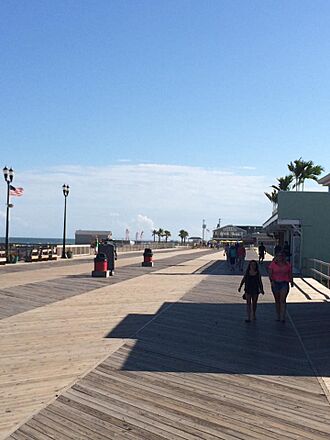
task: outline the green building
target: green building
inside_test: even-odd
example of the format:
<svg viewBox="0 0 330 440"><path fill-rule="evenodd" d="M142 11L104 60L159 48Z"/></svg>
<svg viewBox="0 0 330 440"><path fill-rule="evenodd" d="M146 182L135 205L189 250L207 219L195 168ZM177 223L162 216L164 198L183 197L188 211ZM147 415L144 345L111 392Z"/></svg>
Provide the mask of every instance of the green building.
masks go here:
<svg viewBox="0 0 330 440"><path fill-rule="evenodd" d="M294 272L308 275L309 259L318 259L326 262L330 262L330 173L319 181L319 183L329 187L329 192L280 191L278 195L278 203L271 217L262 225L266 232L273 235L279 245L283 246L285 241L289 242L291 254L291 260Z"/></svg>

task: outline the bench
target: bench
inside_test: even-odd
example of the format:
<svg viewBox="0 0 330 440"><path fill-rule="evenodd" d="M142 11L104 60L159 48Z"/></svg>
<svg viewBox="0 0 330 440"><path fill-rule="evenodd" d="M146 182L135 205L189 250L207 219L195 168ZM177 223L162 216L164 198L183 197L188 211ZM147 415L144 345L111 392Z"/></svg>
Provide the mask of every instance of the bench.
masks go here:
<svg viewBox="0 0 330 440"><path fill-rule="evenodd" d="M0 250L0 264L4 265L5 263L6 265L6 254L4 250Z"/></svg>
<svg viewBox="0 0 330 440"><path fill-rule="evenodd" d="M57 253L57 249L55 246L54 248L48 249L49 255L49 260L57 260L58 256Z"/></svg>
<svg viewBox="0 0 330 440"><path fill-rule="evenodd" d="M39 261L39 250L34 248L27 254L25 260L26 262L30 262Z"/></svg>
<svg viewBox="0 0 330 440"><path fill-rule="evenodd" d="M39 256L39 261L48 261L49 259L49 249L40 249Z"/></svg>

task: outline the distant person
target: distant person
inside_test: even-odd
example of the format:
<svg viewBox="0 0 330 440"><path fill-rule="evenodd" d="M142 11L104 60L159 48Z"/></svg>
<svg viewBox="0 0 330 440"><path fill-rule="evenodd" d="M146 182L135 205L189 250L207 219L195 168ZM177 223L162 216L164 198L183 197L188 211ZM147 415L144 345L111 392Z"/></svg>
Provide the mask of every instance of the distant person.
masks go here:
<svg viewBox="0 0 330 440"><path fill-rule="evenodd" d="M293 281L292 268L290 263L286 259L286 255L283 251L278 254L271 263L268 268L272 291L275 301L276 311L277 317L277 321L285 322L286 316L286 302L287 296L289 292L289 285L290 283L292 288L294 286Z"/></svg>
<svg viewBox="0 0 330 440"><path fill-rule="evenodd" d="M226 256L227 265L229 266L229 248L230 248L228 243L226 243L224 249L224 256Z"/></svg>
<svg viewBox="0 0 330 440"><path fill-rule="evenodd" d="M246 250L243 243L238 247L237 253L238 255L238 267L240 271L243 271L244 263L246 255Z"/></svg>
<svg viewBox="0 0 330 440"><path fill-rule="evenodd" d="M97 236L96 235L95 244L95 252L96 256L98 254L99 244L99 240Z"/></svg>
<svg viewBox="0 0 330 440"><path fill-rule="evenodd" d="M114 259L117 260L117 248L116 244L112 238L108 238L105 242L105 244L111 244L113 247L114 255Z"/></svg>
<svg viewBox="0 0 330 440"><path fill-rule="evenodd" d="M237 253L235 245L231 245L229 249L229 259L231 271L234 271L235 269L236 260L237 256Z"/></svg>
<svg viewBox="0 0 330 440"><path fill-rule="evenodd" d="M244 284L244 293L243 297L247 302L247 317L246 322L251 322L251 319L256 321L256 314L258 298L260 293L264 294L264 290L262 281L261 276L259 270L258 263L254 260L250 260L248 267L238 289L239 293Z"/></svg>
<svg viewBox="0 0 330 440"><path fill-rule="evenodd" d="M289 263L290 261L291 252L290 250L290 246L288 242L289 241L285 241L283 248L283 251L286 257L286 259Z"/></svg>
<svg viewBox="0 0 330 440"><path fill-rule="evenodd" d="M282 248L280 244L276 244L274 248L274 256L275 256L282 251Z"/></svg>
<svg viewBox="0 0 330 440"><path fill-rule="evenodd" d="M238 242L235 243L236 255L236 263L238 260L238 249L240 245L240 243Z"/></svg>
<svg viewBox="0 0 330 440"><path fill-rule="evenodd" d="M259 263L263 263L265 257L266 251L266 249L263 243L264 242L261 242L258 248L259 259Z"/></svg>

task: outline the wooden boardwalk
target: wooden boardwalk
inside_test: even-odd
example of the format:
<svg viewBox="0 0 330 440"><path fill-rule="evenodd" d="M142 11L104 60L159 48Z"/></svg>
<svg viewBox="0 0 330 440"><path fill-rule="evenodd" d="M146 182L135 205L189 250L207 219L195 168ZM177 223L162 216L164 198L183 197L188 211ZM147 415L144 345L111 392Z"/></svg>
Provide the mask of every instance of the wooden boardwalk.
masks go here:
<svg viewBox="0 0 330 440"><path fill-rule="evenodd" d="M10 331L26 316L36 324L36 317L47 320L61 313L63 322L73 320L70 326L59 329L60 318L50 321L54 328L63 344L69 328L85 332L84 337L91 357L99 355L96 346L102 346L104 358L95 368L60 394L58 398L40 410L8 437L9 439L60 440L146 439L153 440L167 439L280 440L318 440L330 438L330 407L326 382L330 375L330 352L329 348L330 314L327 292L310 280L297 280L298 288L292 290L289 308L289 318L285 325L274 321L274 307L267 280L265 280L266 292L259 305L257 322L244 323L245 305L236 290L241 276L229 273L225 262L214 261L219 255L201 253L199 258L191 260L187 258L152 273L89 292L3 320L15 324ZM45 370L53 368L54 358L47 356L52 348L44 344ZM77 355L84 359L82 341L77 346ZM22 353L23 364L30 354ZM34 388L31 380L28 386Z"/></svg>
<svg viewBox="0 0 330 440"><path fill-rule="evenodd" d="M177 264L186 259L187 251L165 251L156 252L157 267L153 268L141 268L142 252L122 255L116 263L116 276L107 279L90 277L90 273L93 267L93 262L91 258L72 261L28 264L20 267L7 266L0 268L0 320L4 318L55 302L99 288L117 283L158 269L169 264ZM200 255L201 250L197 250L191 254L190 258Z"/></svg>
<svg viewBox="0 0 330 440"><path fill-rule="evenodd" d="M141 256L119 260L115 276L108 279L94 279L90 278L91 263L76 265L66 265L61 268L54 267L54 274L47 268L17 274L19 285L13 278L8 281L7 276L16 274L1 275L2 284L11 282L11 286L6 289L11 295L4 294L2 298L4 311L8 309L11 316L0 319L0 439L55 397L58 393L96 365L107 355L118 348L124 341L105 338L106 334L114 328L129 313L153 315L165 301L176 301L190 288L200 280L196 279L181 278L174 287L171 279L159 280L151 287L148 273L175 264L181 264L193 258L199 268L208 262L212 255L208 250L174 250L170 253L156 253L156 268L141 268ZM137 329L136 322L131 330L133 334ZM201 261L194 259L202 255ZM21 284L25 278L26 285ZM35 281L29 284L31 278Z"/></svg>

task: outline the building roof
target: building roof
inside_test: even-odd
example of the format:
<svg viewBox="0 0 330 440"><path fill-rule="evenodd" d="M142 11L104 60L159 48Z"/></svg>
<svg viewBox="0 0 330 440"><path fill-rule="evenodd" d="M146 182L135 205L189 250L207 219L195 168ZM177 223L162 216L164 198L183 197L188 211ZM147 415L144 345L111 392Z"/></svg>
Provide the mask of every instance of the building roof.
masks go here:
<svg viewBox="0 0 330 440"><path fill-rule="evenodd" d="M110 231L105 231L87 230L76 230L75 233L77 235L108 235L113 233Z"/></svg>
<svg viewBox="0 0 330 440"><path fill-rule="evenodd" d="M328 174L322 178L320 179L318 179L318 183L324 186L326 186L330 187L330 173Z"/></svg>
<svg viewBox="0 0 330 440"><path fill-rule="evenodd" d="M218 227L212 230L215 231L219 231L217 230L223 231L227 231L225 230L232 231L237 231L246 232L246 230L241 228L241 227L233 225L225 225L227 226Z"/></svg>
<svg viewBox="0 0 330 440"><path fill-rule="evenodd" d="M278 215L278 213L276 213L270 217L263 225L263 227L266 231L271 232L280 229L284 227L285 228L293 226L299 226L302 222L298 219L280 219Z"/></svg>

